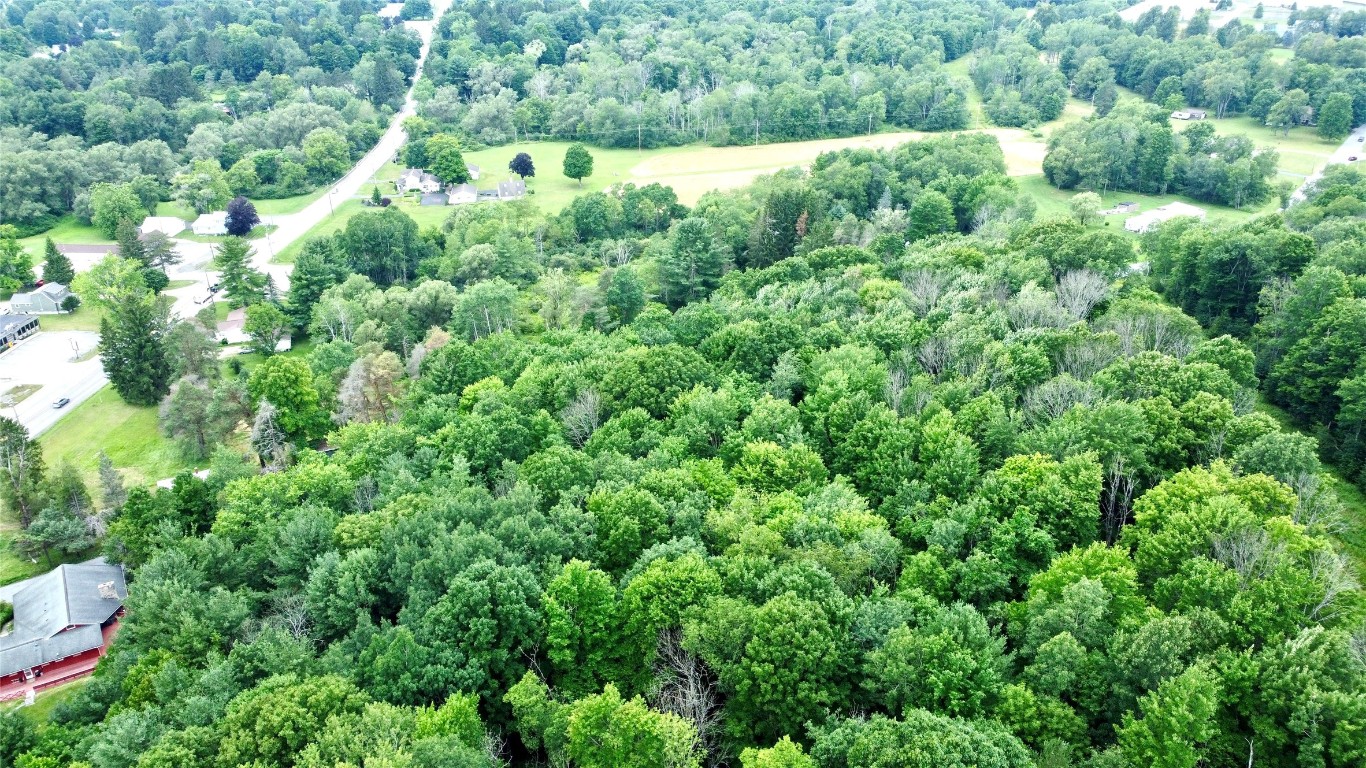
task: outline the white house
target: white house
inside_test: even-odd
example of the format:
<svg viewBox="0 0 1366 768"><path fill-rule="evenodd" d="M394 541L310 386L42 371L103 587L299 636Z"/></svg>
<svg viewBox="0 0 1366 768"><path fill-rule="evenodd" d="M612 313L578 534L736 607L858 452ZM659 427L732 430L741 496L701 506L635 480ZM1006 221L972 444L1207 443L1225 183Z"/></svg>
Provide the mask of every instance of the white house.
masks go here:
<svg viewBox="0 0 1366 768"><path fill-rule="evenodd" d="M454 185L448 188L448 204L453 205L467 204L476 202L478 198L478 189L473 184L467 183L466 184Z"/></svg>
<svg viewBox="0 0 1366 768"><path fill-rule="evenodd" d="M195 235L206 236L219 236L227 234L227 214L225 210L202 214L191 224L191 230Z"/></svg>
<svg viewBox="0 0 1366 768"><path fill-rule="evenodd" d="M185 222L177 217L163 216L152 216L144 219L139 228L139 234L145 236L153 232L161 232L170 238L185 230Z"/></svg>
<svg viewBox="0 0 1366 768"><path fill-rule="evenodd" d="M402 195L415 190L425 194L441 192L442 185L439 179L434 175L426 172L421 169L410 168L403 171L396 182L397 191Z"/></svg>
<svg viewBox="0 0 1366 768"><path fill-rule="evenodd" d="M1185 217L1194 217L1204 221L1207 211L1198 207L1177 201L1131 217L1126 220L1124 226L1127 231L1138 233L1144 233L1156 225L1174 218Z"/></svg>
<svg viewBox="0 0 1366 768"><path fill-rule="evenodd" d="M480 177L481 170L479 166L474 164L466 163L467 171L471 180L476 182Z"/></svg>

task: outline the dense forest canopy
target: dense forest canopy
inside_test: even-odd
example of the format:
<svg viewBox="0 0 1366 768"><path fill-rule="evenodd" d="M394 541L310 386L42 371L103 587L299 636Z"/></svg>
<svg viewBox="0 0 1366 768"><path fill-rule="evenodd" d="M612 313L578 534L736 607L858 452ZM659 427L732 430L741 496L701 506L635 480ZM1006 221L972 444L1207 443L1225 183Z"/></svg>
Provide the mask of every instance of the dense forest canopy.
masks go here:
<svg viewBox="0 0 1366 768"><path fill-rule="evenodd" d="M38 232L69 211L90 219L89 187L102 182L134 186L149 212L173 197L198 210L220 209L234 193L265 199L297 194L333 180L377 141L414 73L419 38L399 27L385 28L370 3L321 1L140 4L128 7L108 3L22 0L6 5L0 27L0 159L0 221Z"/></svg>
<svg viewBox="0 0 1366 768"><path fill-rule="evenodd" d="M1298 768L1366 765L1366 597L1358 581L1366 443L1366 177L1354 166L1331 166L1282 211L1167 221L1135 239L1100 219L1098 194L1077 195L1068 215L1048 214L1008 171L1000 140L987 132L952 132L883 149L845 149L684 206L670 187L619 182L549 213L532 198L457 207L435 228L380 202L302 244L285 292L253 268L253 241L227 237L217 254L227 304L243 307L254 358L220 361L213 311L174 319L135 235L74 281L79 295L102 314L103 355L124 401L159 405L159 427L207 476L182 472L168 489L129 488L105 456L97 494L13 421L0 417L0 499L20 522L15 544L31 556L99 551L129 569L128 615L96 674L44 718L0 707L0 765L22 768L492 768L496 766L824 768ZM1159 7L1125 23L1110 2L601 2L459 3L441 17L406 155L465 172L460 147L538 136L576 138L575 166L600 147L754 140L846 135L889 125L930 130L962 128L974 93L988 122L1033 129L1078 99L1096 113L1051 131L1045 177L1058 188L1182 194L1221 205L1255 207L1270 200L1277 155L1203 125L1172 132L1170 105L1252 114L1277 129L1340 111L1352 127L1366 118L1361 14L1306 9L1281 38L1236 20L1216 29ZM0 176L31 163L165 155L163 172L100 178L160 197L179 174L232 186L258 170L340 158L317 133L335 131L354 158L395 105L365 82L405 86L416 42L357 4L72 5L54 0L6 6L0 97L12 115L37 93L55 105L24 120L79 113L67 127L16 122L27 149L0 157ZM120 106L207 114L168 136L90 137ZM154 71L187 74L182 100L139 95ZM29 214L33 223L79 205L73 193ZM0 258L18 257L17 230L2 228ZM520 169L554 173L533 145ZM1267 53L1277 43L1296 46L1288 62ZM94 180L63 176L70 193Z"/></svg>

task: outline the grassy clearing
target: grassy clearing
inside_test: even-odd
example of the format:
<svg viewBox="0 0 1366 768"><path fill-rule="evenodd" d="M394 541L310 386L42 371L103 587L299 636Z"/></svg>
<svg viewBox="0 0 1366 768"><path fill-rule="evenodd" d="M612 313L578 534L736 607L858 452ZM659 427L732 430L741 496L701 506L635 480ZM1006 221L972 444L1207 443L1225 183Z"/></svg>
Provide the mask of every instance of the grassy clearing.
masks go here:
<svg viewBox="0 0 1366 768"><path fill-rule="evenodd" d="M1282 136L1280 131L1267 127L1254 118L1247 116L1236 116L1219 119L1213 117L1203 122L1213 123L1219 135L1243 134L1247 136L1260 148L1274 149L1279 153L1278 169L1285 174L1295 176L1307 176L1323 165L1341 143L1322 139L1309 127L1292 128L1287 135ZM1173 129L1179 133L1200 121L1172 120Z"/></svg>
<svg viewBox="0 0 1366 768"><path fill-rule="evenodd" d="M55 226L43 233L20 239L19 243L35 260L35 264L40 263L45 254L45 240L50 237L56 244L105 244L114 242L92 226L80 223L75 216L69 214L60 218Z"/></svg>
<svg viewBox="0 0 1366 768"><path fill-rule="evenodd" d="M226 240L226 236L213 236L197 235L187 231L182 233L176 238L201 243L214 244L221 243ZM258 225L249 232L245 239L250 240L262 240L277 229L277 225Z"/></svg>
<svg viewBox="0 0 1366 768"><path fill-rule="evenodd" d="M109 455L115 467L122 471L129 485L149 485L191 467L180 455L175 445L158 431L157 408L132 406L123 402L111 386L106 386L59 421L39 438L49 467L64 459L73 463L77 469L91 478L95 477L98 467L98 454L102 450Z"/></svg>
<svg viewBox="0 0 1366 768"><path fill-rule="evenodd" d="M1173 201L1179 201L1198 206L1207 211L1207 221L1214 223L1240 223L1258 215L1274 211L1278 203L1273 199L1259 209L1242 210L1210 204L1180 195L1149 195L1123 191L1112 191L1101 195L1104 205L1109 208L1122 201L1130 201L1139 203L1139 213ZM1032 196L1038 203L1038 217L1070 214L1069 201L1082 190L1061 190L1052 186L1043 175L1017 177L1016 181L1022 193ZM1101 222L1092 226L1099 228L1108 227L1119 234L1129 234L1122 227L1128 215L1103 216Z"/></svg>
<svg viewBox="0 0 1366 768"><path fill-rule="evenodd" d="M40 329L44 331L87 331L98 332L102 315L102 311L89 306L82 306L73 312L57 314L45 314L40 317Z"/></svg>

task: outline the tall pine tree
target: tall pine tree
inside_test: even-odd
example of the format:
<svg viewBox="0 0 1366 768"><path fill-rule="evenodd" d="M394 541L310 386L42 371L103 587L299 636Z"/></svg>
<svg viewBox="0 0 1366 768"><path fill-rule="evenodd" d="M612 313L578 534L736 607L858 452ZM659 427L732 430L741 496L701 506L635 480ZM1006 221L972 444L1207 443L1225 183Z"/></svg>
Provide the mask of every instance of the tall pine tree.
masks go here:
<svg viewBox="0 0 1366 768"><path fill-rule="evenodd" d="M265 275L251 267L251 249L246 240L235 237L227 237L219 247L216 256L216 264L221 274L220 281L230 305L234 307L244 306L256 303L262 300L266 282Z"/></svg>
<svg viewBox="0 0 1366 768"><path fill-rule="evenodd" d="M43 278L46 282L53 283L53 282L69 286L74 278L74 268L69 258L58 250L51 237L45 239L45 261L43 271Z"/></svg>
<svg viewBox="0 0 1366 768"><path fill-rule="evenodd" d="M166 338L170 324L168 302L148 291L131 297L110 309L101 322L101 360L106 374L122 399L133 405L148 406L157 404L168 391L171 375L171 366L168 360Z"/></svg>

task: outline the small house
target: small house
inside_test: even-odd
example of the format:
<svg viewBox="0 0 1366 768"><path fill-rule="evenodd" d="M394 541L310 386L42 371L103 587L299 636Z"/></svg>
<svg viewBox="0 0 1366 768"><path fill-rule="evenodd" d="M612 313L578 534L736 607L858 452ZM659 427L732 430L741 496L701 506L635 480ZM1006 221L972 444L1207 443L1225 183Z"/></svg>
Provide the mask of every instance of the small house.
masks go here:
<svg viewBox="0 0 1366 768"><path fill-rule="evenodd" d="M1170 115L1170 119L1183 120L1190 120L1190 113L1186 111L1173 111Z"/></svg>
<svg viewBox="0 0 1366 768"><path fill-rule="evenodd" d="M419 169L410 168L403 171L396 182L397 191L402 195L412 191L418 191L425 194L436 193L441 191L442 184L436 176Z"/></svg>
<svg viewBox="0 0 1366 768"><path fill-rule="evenodd" d="M178 217L162 216L151 216L144 219L139 228L139 234L144 237L154 232L159 232L170 238L185 230L185 222Z"/></svg>
<svg viewBox="0 0 1366 768"><path fill-rule="evenodd" d="M1206 212L1202 208L1177 201L1126 219L1124 227L1128 231L1138 233L1147 233L1152 227L1169 220L1181 217L1192 217L1202 220L1206 218Z"/></svg>
<svg viewBox="0 0 1366 768"><path fill-rule="evenodd" d="M39 319L35 317L11 316L0 316L0 352L9 349L18 341L28 337L39 330Z"/></svg>
<svg viewBox="0 0 1366 768"><path fill-rule="evenodd" d="M481 170L478 165L467 163L466 166L468 174L471 181L477 181L480 177Z"/></svg>
<svg viewBox="0 0 1366 768"><path fill-rule="evenodd" d="M59 283L45 283L31 292L13 294L10 301L11 312L18 315L53 313L61 312L63 302L69 297L73 295L67 287Z"/></svg>
<svg viewBox="0 0 1366 768"><path fill-rule="evenodd" d="M227 222L228 216L226 211L213 212L201 214L191 225L192 233L199 236L221 236L227 234Z"/></svg>
<svg viewBox="0 0 1366 768"><path fill-rule="evenodd" d="M477 201L478 197L478 190L476 186L466 182L465 184L453 185L448 188L448 203L452 205L457 205L473 203Z"/></svg>
<svg viewBox="0 0 1366 768"><path fill-rule="evenodd" d="M526 192L526 185L524 181L518 180L507 181L499 182L497 186L497 195L499 200L508 200L520 198L524 196Z"/></svg>
<svg viewBox="0 0 1366 768"><path fill-rule="evenodd" d="M1203 110L1193 109L1187 111L1189 120L1203 120L1207 118L1207 112Z"/></svg>
<svg viewBox="0 0 1366 768"><path fill-rule="evenodd" d="M21 583L12 594L13 630L0 637L0 699L8 698L12 691L22 691L28 682L47 673L53 682L89 671L103 653L127 598L125 575L122 566L93 561L87 563L62 565L51 571Z"/></svg>
<svg viewBox="0 0 1366 768"><path fill-rule="evenodd" d="M1138 205L1136 202L1128 201L1117 203L1114 209L1115 213L1120 214L1133 213L1138 210Z"/></svg>

